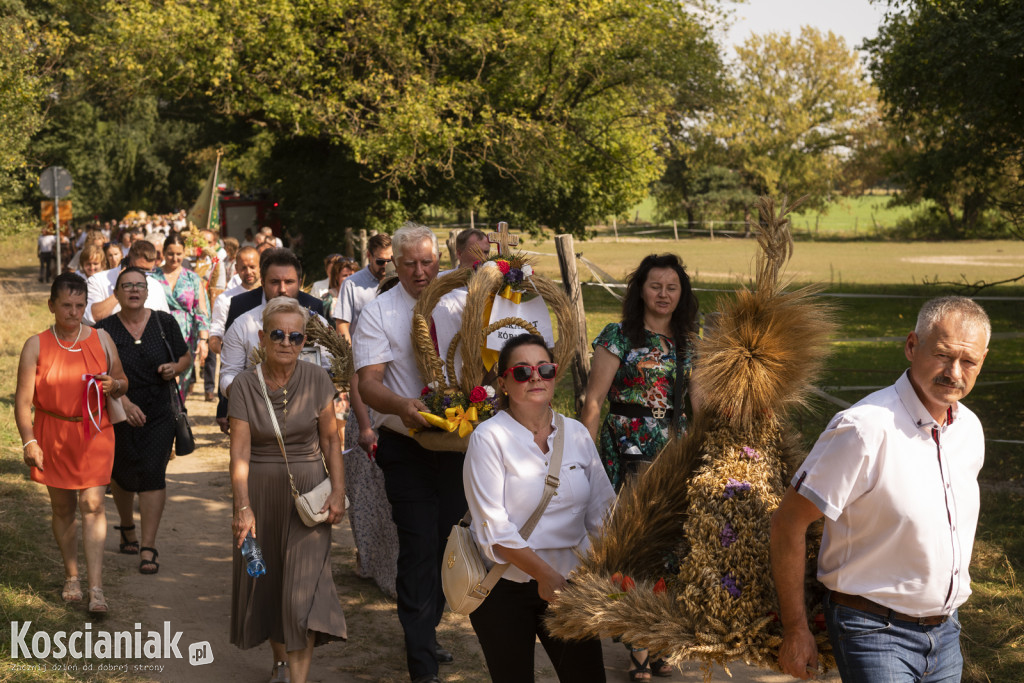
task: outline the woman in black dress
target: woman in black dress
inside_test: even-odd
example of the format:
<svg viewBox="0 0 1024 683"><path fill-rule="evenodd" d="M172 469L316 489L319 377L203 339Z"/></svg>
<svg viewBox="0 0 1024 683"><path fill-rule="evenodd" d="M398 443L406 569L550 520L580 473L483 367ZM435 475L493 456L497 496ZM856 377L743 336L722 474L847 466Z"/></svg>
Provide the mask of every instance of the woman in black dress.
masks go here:
<svg viewBox="0 0 1024 683"><path fill-rule="evenodd" d="M191 357L176 321L170 314L145 308L148 287L161 285L149 279L143 270L131 266L120 273L115 285L115 295L121 307L119 312L98 322L96 327L106 330L115 343L129 382L129 389L123 401L127 421L115 425L115 453L111 486L120 518L121 553L140 554L139 572L154 575L159 569L155 540L166 499L165 473L174 439L174 416L172 410L172 392L177 392L175 377L191 366ZM134 497L137 492L139 499L142 548L134 531Z"/></svg>

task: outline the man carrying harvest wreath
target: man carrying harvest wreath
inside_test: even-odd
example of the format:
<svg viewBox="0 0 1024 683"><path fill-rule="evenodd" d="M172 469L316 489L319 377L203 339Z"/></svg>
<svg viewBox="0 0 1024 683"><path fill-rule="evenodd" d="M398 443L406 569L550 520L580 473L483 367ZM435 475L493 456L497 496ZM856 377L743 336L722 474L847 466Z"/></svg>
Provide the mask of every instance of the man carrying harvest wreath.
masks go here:
<svg viewBox="0 0 1024 683"><path fill-rule="evenodd" d="M354 365L358 373L359 392L364 402L374 410L374 426L378 431L376 462L384 474L386 491L398 532L399 548L397 575L398 613L404 632L409 672L413 683L437 682L438 664L452 662L452 655L437 644L435 630L446 606L440 579L441 560L448 531L461 518L467 508L462 479L464 452L427 450L409 436L409 430L429 427L421 412L429 409L419 398L423 385L412 341L412 311L422 292L438 274L439 254L437 239L429 228L408 222L392 236L393 260L400 284L369 302L361 312L353 340Z"/></svg>

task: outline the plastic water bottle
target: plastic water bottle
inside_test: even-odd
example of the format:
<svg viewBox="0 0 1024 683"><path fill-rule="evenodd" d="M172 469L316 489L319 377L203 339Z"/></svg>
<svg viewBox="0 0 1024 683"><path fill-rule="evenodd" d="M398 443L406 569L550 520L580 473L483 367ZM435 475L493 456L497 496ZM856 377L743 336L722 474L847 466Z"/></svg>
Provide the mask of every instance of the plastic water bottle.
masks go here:
<svg viewBox="0 0 1024 683"><path fill-rule="evenodd" d="M253 578L266 574L266 568L261 549L250 531L243 542L241 549L242 558L247 562L246 569L248 574Z"/></svg>

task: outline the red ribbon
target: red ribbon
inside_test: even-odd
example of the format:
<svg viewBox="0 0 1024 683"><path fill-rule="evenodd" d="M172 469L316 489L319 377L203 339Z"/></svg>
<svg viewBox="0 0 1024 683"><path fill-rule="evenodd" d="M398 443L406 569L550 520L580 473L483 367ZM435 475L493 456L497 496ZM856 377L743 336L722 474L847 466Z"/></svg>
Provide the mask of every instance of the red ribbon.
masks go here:
<svg viewBox="0 0 1024 683"><path fill-rule="evenodd" d="M101 382L96 380L97 375L87 374L83 374L82 378L86 383L83 392L82 402L83 410L83 426L85 437L89 439L93 438L100 433L101 429L103 402L103 391ZM94 416L90 406L90 400L94 394L96 397L96 416ZM91 427L95 427L95 433L90 435ZM90 393L90 388L95 391Z"/></svg>

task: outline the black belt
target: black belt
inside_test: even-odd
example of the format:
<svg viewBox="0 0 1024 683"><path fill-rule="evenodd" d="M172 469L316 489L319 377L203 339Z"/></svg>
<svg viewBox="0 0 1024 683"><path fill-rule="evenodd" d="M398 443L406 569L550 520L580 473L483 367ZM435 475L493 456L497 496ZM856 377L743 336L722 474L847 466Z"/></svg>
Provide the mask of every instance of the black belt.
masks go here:
<svg viewBox="0 0 1024 683"><path fill-rule="evenodd" d="M609 412L620 416L633 418L650 417L657 419L662 419L666 418L671 420L673 416L673 410L670 408L652 408L645 406L615 402L611 402L609 408Z"/></svg>
<svg viewBox="0 0 1024 683"><path fill-rule="evenodd" d="M901 613L890 609L865 597L846 594L835 591L830 591L829 598L834 603L894 620L915 623L919 625L928 626L942 624L948 619L948 615L940 615L917 617Z"/></svg>

